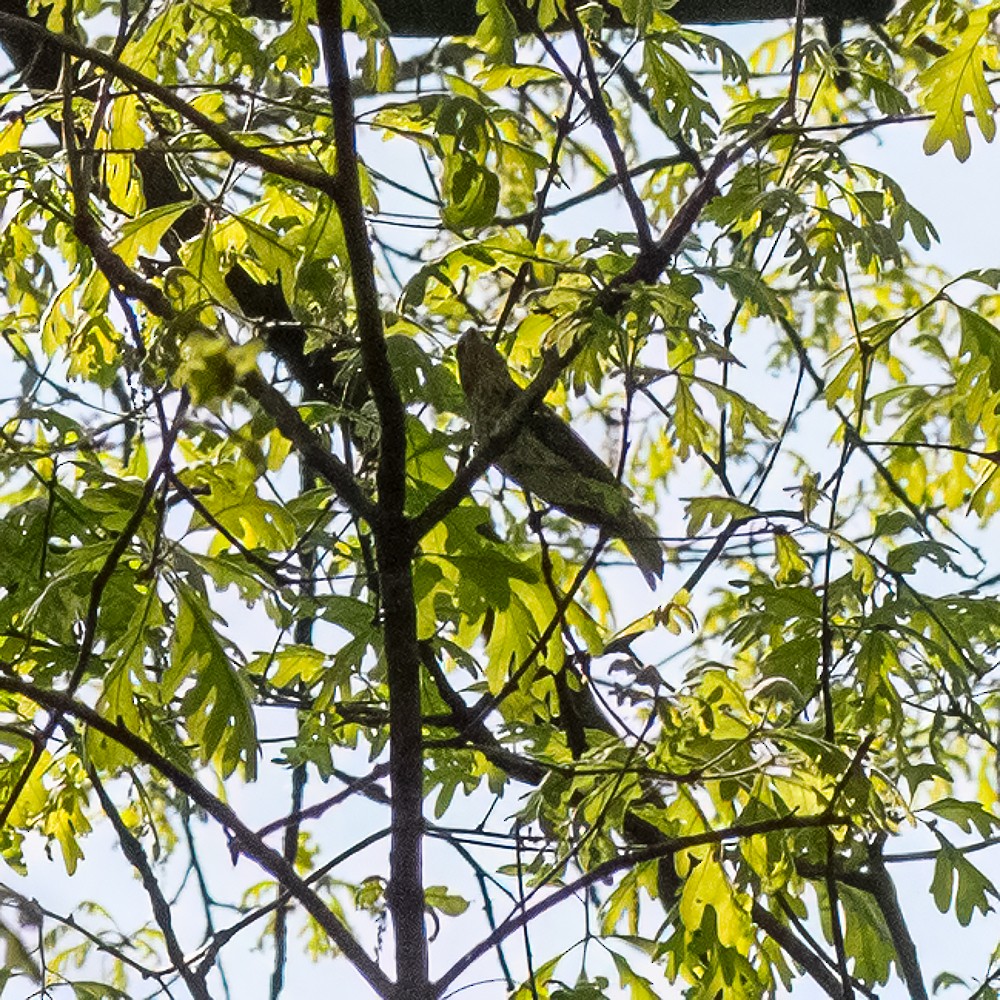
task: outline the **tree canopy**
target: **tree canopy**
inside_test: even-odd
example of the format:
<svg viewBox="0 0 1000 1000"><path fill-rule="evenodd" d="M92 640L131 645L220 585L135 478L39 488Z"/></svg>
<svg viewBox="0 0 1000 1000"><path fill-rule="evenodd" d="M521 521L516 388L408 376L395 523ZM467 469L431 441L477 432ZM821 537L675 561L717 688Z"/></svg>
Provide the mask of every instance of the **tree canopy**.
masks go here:
<svg viewBox="0 0 1000 1000"><path fill-rule="evenodd" d="M960 276L934 256L934 212L868 159L874 139L919 130L927 157L989 155L995 132L999 5L937 0L782 5L502 0L440 5L359 0L80 2L2 2L0 42L11 62L0 113L0 236L4 365L0 400L0 850L9 873L0 889L1 990L82 997L279 995L298 967L315 961L314 986L393 1000L459 995L544 1000L880 995L994 997L1000 994L1000 951L956 955L953 969L927 968L897 885L923 883L927 906L963 929L995 908L990 848L999 837L996 524L1000 496L1000 259ZM134 873L141 908L111 892L72 909L14 879L60 860L66 883L111 840L119 849L98 863ZM761 19L779 16L746 51L689 22ZM258 947L269 954L270 981L251 994L240 965Z"/></svg>

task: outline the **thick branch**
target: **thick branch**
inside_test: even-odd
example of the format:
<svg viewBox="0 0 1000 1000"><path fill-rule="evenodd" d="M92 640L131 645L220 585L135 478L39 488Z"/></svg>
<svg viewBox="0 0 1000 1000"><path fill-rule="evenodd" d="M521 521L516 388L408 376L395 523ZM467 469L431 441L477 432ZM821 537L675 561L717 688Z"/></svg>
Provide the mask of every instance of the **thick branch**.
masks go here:
<svg viewBox="0 0 1000 1000"><path fill-rule="evenodd" d="M294 406L276 389L268 383L258 371L254 370L240 379L240 385L274 421L279 430L294 446L303 461L331 486L352 514L371 523L377 516L376 507L363 491L349 468L325 447Z"/></svg>
<svg viewBox="0 0 1000 1000"><path fill-rule="evenodd" d="M833 1000L843 1000L845 995L841 982L830 970L819 956L810 950L807 946L787 925L783 923L761 903L754 901L751 907L751 915L754 922L778 944L813 980Z"/></svg>
<svg viewBox="0 0 1000 1000"><path fill-rule="evenodd" d="M430 1000L422 857L423 835L423 764L420 671L415 600L412 581L413 539L404 513L406 494L406 414L388 352L360 186L350 79L343 43L341 0L317 0L317 14L327 72L337 157L336 179L342 196L337 203L345 238L355 298L357 327L363 368L378 415L380 435L377 473L377 509L373 527L381 599L389 702L389 754L392 807L392 841L387 899L395 934L397 986L393 997Z"/></svg>
<svg viewBox="0 0 1000 1000"><path fill-rule="evenodd" d="M881 855L881 842L869 851L869 869L864 875L867 888L874 898L886 922L896 953L897 964L912 1000L929 1000L919 961L917 950L898 899L893 880Z"/></svg>
<svg viewBox="0 0 1000 1000"><path fill-rule="evenodd" d="M379 0L378 8L392 35L431 38L438 38L449 35L470 35L476 32L482 16L475 0ZM796 0L679 0L669 11L669 15L682 23L705 24L721 24L768 20L790 20L795 16ZM813 18L855 19L876 22L883 21L892 8L891 0L807 0L805 16ZM279 0L249 0L249 9L255 16L285 21L289 16L287 7ZM531 32L532 24L522 5L508 0L508 6L520 31L526 34ZM619 7L605 4L606 22L609 27L624 27ZM547 31L564 31L570 27L565 17L559 15Z"/></svg>
<svg viewBox="0 0 1000 1000"><path fill-rule="evenodd" d="M378 413L380 426L380 457L378 477L380 516L392 518L401 516L405 497L405 412L388 353L369 237L364 213L355 140L351 83L343 47L341 24L342 12L340 0L318 0L318 15L332 109L337 160L336 179L340 196L337 202L344 233L355 296L357 329L364 371Z"/></svg>

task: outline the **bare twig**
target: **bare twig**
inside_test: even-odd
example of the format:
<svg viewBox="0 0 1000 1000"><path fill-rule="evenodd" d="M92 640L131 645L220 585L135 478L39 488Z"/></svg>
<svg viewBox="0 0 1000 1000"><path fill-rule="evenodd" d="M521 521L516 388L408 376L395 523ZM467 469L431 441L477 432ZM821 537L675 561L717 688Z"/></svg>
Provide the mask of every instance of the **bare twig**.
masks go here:
<svg viewBox="0 0 1000 1000"><path fill-rule="evenodd" d="M171 908L149 863L140 841L129 830L107 792L95 769L90 766L88 775L104 811L117 835L123 854L135 869L149 898L155 920L163 936L165 946L171 962L195 1000L212 1000L203 977L192 969L181 947L173 926Z"/></svg>

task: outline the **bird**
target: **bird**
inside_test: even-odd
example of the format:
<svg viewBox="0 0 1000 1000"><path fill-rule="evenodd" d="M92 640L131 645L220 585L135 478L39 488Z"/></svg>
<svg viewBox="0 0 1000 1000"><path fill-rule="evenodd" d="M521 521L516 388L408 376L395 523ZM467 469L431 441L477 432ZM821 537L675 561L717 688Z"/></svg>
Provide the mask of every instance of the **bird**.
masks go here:
<svg viewBox="0 0 1000 1000"><path fill-rule="evenodd" d="M652 590L664 572L664 551L652 526L641 516L631 500L628 491L609 468L564 420L543 403L527 416L515 438L492 464L526 491L581 522L592 525L623 542ZM472 328L462 335L456 349L460 381L467 401L473 435L481 443L487 440L524 390L515 383L503 357L480 330Z"/></svg>

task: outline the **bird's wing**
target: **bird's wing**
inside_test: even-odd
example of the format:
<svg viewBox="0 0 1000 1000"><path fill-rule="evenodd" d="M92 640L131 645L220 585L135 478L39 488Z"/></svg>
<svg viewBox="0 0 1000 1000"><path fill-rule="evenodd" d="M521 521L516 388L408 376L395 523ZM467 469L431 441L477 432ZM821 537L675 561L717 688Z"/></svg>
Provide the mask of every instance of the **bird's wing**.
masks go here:
<svg viewBox="0 0 1000 1000"><path fill-rule="evenodd" d="M542 406L529 417L525 430L536 437L546 448L567 461L575 471L585 476L610 485L618 485L617 479L608 467L570 426L548 407Z"/></svg>

